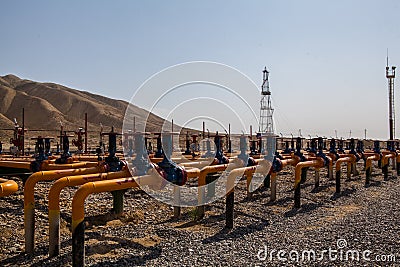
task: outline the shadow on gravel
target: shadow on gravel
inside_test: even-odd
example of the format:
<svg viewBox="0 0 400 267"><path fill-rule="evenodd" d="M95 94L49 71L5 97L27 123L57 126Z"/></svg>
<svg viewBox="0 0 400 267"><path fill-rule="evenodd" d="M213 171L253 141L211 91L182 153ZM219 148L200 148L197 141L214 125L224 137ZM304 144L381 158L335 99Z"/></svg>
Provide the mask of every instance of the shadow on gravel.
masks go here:
<svg viewBox="0 0 400 267"><path fill-rule="evenodd" d="M293 197L291 197L285 196L287 197L280 198L274 201L271 201L266 204L268 206L286 206L287 203L292 202L293 202Z"/></svg>
<svg viewBox="0 0 400 267"><path fill-rule="evenodd" d="M311 192L314 193L318 193L327 189L328 188L332 187L332 186L331 182L330 184L321 185L317 187L312 189Z"/></svg>
<svg viewBox="0 0 400 267"><path fill-rule="evenodd" d="M14 196L12 197L4 198L1 200L7 202L7 207L1 207L0 210L0 214L7 213L12 213L23 214L23 210L24 204L23 199L18 199Z"/></svg>
<svg viewBox="0 0 400 267"><path fill-rule="evenodd" d="M339 193L334 193L332 197L330 199L334 201L342 197L347 197L351 195L357 191L355 188L350 188L352 189L347 188L343 190Z"/></svg>
<svg viewBox="0 0 400 267"><path fill-rule="evenodd" d="M323 204L321 203L308 203L303 205L298 209L294 208L284 213L284 217L286 218L295 216L298 214L307 213L317 209L318 208L323 206Z"/></svg>
<svg viewBox="0 0 400 267"><path fill-rule="evenodd" d="M370 181L370 183L363 186L366 188L373 187L379 187L383 184L382 183L381 181Z"/></svg>
<svg viewBox="0 0 400 267"><path fill-rule="evenodd" d="M214 235L207 238L203 240L202 241L203 244L208 244L222 241L228 239L237 239L255 232L261 231L266 227L270 225L270 223L266 220L262 220L261 222L257 222L247 225L236 227L233 228L235 229L228 229L224 228L222 229Z"/></svg>
<svg viewBox="0 0 400 267"><path fill-rule="evenodd" d="M21 252L12 257L0 261L0 266L19 266L23 265L24 266L47 267L62 266L66 264L71 261L71 255L68 251L66 254L61 254L53 258L48 257L48 244L42 245L36 245L35 250L33 255L29 255L24 252ZM61 253L63 253L63 248L70 247L72 244L71 240L61 242ZM44 258L34 263L31 262L38 257L44 257Z"/></svg>

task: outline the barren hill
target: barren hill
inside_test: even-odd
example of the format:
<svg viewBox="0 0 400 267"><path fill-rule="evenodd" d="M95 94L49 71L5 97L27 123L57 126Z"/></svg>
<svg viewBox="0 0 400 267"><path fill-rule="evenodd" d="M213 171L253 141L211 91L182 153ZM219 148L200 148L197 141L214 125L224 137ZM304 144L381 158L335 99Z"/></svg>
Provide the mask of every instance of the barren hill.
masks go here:
<svg viewBox="0 0 400 267"><path fill-rule="evenodd" d="M25 125L27 129L41 129L52 130L59 129L61 121L66 129L73 130L84 126L84 114L88 113L89 130L98 132L101 123L106 129L114 125L119 131L122 127L123 118L129 102L109 98L87 92L69 88L58 84L50 83L43 83L22 79L13 75L8 75L4 76L0 76L0 128L12 128L14 124L13 121L15 117L20 124L22 108L25 108ZM147 130L150 131L158 131L163 123L163 119L155 115L151 114ZM144 118L146 111L138 107L132 107L133 114L139 118Z"/></svg>

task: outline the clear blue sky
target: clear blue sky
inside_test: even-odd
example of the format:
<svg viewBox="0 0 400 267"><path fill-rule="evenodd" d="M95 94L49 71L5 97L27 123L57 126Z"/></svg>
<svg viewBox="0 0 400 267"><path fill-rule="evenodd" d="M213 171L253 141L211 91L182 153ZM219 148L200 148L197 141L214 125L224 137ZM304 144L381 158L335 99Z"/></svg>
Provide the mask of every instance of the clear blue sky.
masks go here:
<svg viewBox="0 0 400 267"><path fill-rule="evenodd" d="M50 81L119 99L129 100L135 90L150 76L168 66L194 60L208 60L223 63L238 69L260 85L264 66L268 66L275 111L276 131L285 135L296 134L301 128L303 135L333 136L336 129L339 136L348 137L350 129L353 137L364 137L364 128L369 138L388 138L387 109L388 95L385 75L386 49L389 48L390 64L400 67L400 2L375 0L345 1L136 1L10 1L1 2L0 75L12 73L24 78L40 81ZM396 116L400 119L400 94L398 90L400 82L396 82ZM396 136L400 138L400 121L396 118Z"/></svg>

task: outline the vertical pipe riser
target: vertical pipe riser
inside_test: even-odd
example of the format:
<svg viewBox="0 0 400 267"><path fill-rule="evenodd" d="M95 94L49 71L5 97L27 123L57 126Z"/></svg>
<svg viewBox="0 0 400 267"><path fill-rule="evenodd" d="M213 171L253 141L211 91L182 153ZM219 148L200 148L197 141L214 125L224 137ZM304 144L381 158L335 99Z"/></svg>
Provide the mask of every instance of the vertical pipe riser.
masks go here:
<svg viewBox="0 0 400 267"><path fill-rule="evenodd" d="M366 185L369 185L370 184L371 174L371 167L367 167L366 170L366 182L365 180Z"/></svg>
<svg viewBox="0 0 400 267"><path fill-rule="evenodd" d="M388 164L387 163L382 167L382 171L384 176L384 180L388 180Z"/></svg>
<svg viewBox="0 0 400 267"><path fill-rule="evenodd" d="M115 214L119 214L123 213L123 206L124 194L125 190L117 190L112 192L113 198L113 211Z"/></svg>
<svg viewBox="0 0 400 267"><path fill-rule="evenodd" d="M266 188L270 188L270 174L269 174L265 177L264 182L264 187Z"/></svg>
<svg viewBox="0 0 400 267"><path fill-rule="evenodd" d="M294 200L295 204L294 205L295 208L300 208L301 203L300 200L300 193L301 195L300 187L300 183L298 183L295 187Z"/></svg>
<svg viewBox="0 0 400 267"><path fill-rule="evenodd" d="M84 266L85 249L84 242L84 237L85 227L83 219L82 221L77 224L75 228L72 232L72 266L75 267L80 267Z"/></svg>
<svg viewBox="0 0 400 267"><path fill-rule="evenodd" d="M60 247L60 211L58 210L49 210L49 256L52 257L59 255Z"/></svg>
<svg viewBox="0 0 400 267"><path fill-rule="evenodd" d="M270 200L271 202L276 200L276 192L277 182L276 175L272 175L271 178L271 193Z"/></svg>
<svg viewBox="0 0 400 267"><path fill-rule="evenodd" d="M29 203L25 206L24 211L24 216L25 236L25 249L26 253L31 254L33 254L34 250L34 242L35 244L34 238L35 220L35 216L34 203Z"/></svg>
<svg viewBox="0 0 400 267"><path fill-rule="evenodd" d="M319 187L320 175L319 171L317 168L315 171L315 188L318 188Z"/></svg>
<svg viewBox="0 0 400 267"><path fill-rule="evenodd" d="M341 191L341 183L340 185L341 181L340 182L341 175L341 171L336 171L336 192L338 195Z"/></svg>
<svg viewBox="0 0 400 267"><path fill-rule="evenodd" d="M400 176L400 162L396 162L397 176Z"/></svg>
<svg viewBox="0 0 400 267"><path fill-rule="evenodd" d="M228 193L226 197L226 223L225 227L228 229L233 229L234 221L234 191L232 191Z"/></svg>

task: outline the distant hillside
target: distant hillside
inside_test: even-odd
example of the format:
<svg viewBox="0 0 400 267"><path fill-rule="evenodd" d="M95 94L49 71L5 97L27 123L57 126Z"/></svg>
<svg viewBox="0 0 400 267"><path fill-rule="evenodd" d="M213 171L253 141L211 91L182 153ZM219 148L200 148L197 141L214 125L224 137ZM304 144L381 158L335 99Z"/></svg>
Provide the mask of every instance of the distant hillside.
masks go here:
<svg viewBox="0 0 400 267"><path fill-rule="evenodd" d="M104 131L109 131L110 127L113 126L120 131L122 127L123 119L128 102L109 98L87 92L69 88L58 84L50 83L43 83L22 79L13 75L8 75L4 76L0 76L0 129L12 128L14 124L12 119L16 118L21 125L21 116L22 108L25 108L25 125L27 129L45 129L52 130L60 128L60 122L62 122L66 130L75 130L79 127L84 127L84 114L88 113L89 131L100 131L100 122L104 127ZM146 131L159 131L163 123L163 119L155 115L151 114ZM138 107L133 107L133 114L139 118L144 118L146 111Z"/></svg>

